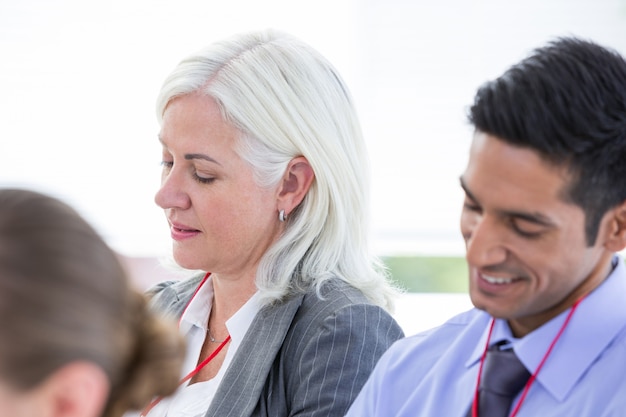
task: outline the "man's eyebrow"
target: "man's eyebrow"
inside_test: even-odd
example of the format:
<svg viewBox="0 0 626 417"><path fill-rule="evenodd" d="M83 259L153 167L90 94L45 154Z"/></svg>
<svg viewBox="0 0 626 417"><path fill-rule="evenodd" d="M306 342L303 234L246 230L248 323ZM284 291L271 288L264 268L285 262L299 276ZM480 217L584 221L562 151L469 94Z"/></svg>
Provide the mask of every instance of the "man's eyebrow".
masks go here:
<svg viewBox="0 0 626 417"><path fill-rule="evenodd" d="M474 196L469 190L462 176L458 179L460 180L460 185L461 187L469 198L474 201L478 201L477 200Z"/></svg>
<svg viewBox="0 0 626 417"><path fill-rule="evenodd" d="M527 221L545 226L551 227L555 225L553 221L544 215L537 212L533 213L523 212L512 210L499 210L500 214L507 217L511 217L521 219ZM460 184L462 188L465 192L468 198L473 201L478 202L478 201L470 191L464 181L463 177L460 177Z"/></svg>
<svg viewBox="0 0 626 417"><path fill-rule="evenodd" d="M514 211L502 211L503 214L509 217L520 219L530 222L549 227L555 226L555 223L541 213L530 213Z"/></svg>

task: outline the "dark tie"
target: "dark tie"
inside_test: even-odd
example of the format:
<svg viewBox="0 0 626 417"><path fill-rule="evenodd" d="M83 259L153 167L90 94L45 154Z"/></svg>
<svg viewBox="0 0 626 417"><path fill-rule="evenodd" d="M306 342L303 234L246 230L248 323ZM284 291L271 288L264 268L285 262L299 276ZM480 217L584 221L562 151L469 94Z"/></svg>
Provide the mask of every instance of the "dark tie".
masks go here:
<svg viewBox="0 0 626 417"><path fill-rule="evenodd" d="M507 417L508 415L514 398L521 390L529 379L530 374L516 356L512 349L500 350L499 345L495 344L488 350L483 367L480 383L479 394L478 413L479 417ZM467 417L472 416L472 408L471 406Z"/></svg>

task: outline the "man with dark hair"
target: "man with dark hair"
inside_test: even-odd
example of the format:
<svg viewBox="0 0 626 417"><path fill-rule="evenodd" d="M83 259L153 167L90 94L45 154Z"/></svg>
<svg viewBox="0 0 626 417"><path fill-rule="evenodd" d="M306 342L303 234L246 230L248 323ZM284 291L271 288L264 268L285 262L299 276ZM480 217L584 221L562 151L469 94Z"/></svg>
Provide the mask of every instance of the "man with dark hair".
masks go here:
<svg viewBox="0 0 626 417"><path fill-rule="evenodd" d="M618 53L591 42L573 38L561 38L539 49L493 81L479 88L468 116L475 128L468 164L459 181L466 194L461 217L461 231L466 243L471 300L476 308L455 317L438 328L396 342L382 358L347 415L351 417L438 416L452 417L489 416L626 416L626 267L618 252L626 248L626 62Z"/></svg>

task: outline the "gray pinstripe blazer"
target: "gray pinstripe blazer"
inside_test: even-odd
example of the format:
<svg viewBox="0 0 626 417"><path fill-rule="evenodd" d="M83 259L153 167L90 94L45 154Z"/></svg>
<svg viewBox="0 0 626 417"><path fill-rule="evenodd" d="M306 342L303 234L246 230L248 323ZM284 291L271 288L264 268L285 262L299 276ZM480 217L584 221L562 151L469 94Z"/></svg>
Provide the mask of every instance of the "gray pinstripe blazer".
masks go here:
<svg viewBox="0 0 626 417"><path fill-rule="evenodd" d="M382 309L369 303L362 293L339 279L328 282L322 289L323 300L313 290L292 297L282 303L262 308L254 319L218 389L206 417L285 417L289 416L308 417L318 416L339 417L345 414L384 351L395 341L404 336L402 330L392 317ZM160 311L179 317L202 277L195 277L184 281L163 283L150 291L153 306Z"/></svg>

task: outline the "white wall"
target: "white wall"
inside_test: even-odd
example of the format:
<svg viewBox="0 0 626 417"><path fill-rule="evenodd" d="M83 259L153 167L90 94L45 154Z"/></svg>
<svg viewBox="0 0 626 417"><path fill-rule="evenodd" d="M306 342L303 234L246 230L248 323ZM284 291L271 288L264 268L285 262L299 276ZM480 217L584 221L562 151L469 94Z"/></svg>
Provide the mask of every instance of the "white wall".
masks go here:
<svg viewBox="0 0 626 417"><path fill-rule="evenodd" d="M0 6L0 186L21 185L49 191L76 206L120 253L131 256L153 256L168 252L169 238L161 211L152 203L160 173L154 100L162 80L181 58L209 42L238 31L271 26L292 32L312 44L336 64L353 90L371 152L374 179L373 202L375 249L382 254L462 254L464 249L457 229L461 197L457 176L463 171L471 131L464 121L464 112L480 82L496 76L535 47L558 35L574 34L591 38L626 53L626 0L472 0L423 1L413 0L319 0L313 3L282 0L209 2L205 0L111 0L105 2L82 0L5 0Z"/></svg>

